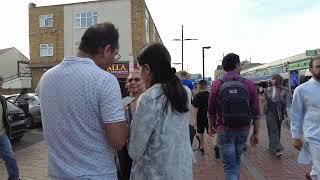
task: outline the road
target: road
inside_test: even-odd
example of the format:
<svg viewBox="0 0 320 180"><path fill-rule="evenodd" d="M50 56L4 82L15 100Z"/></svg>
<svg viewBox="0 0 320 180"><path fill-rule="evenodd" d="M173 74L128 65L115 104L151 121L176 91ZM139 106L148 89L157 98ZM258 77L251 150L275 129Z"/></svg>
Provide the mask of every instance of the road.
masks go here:
<svg viewBox="0 0 320 180"><path fill-rule="evenodd" d="M19 142L12 142L12 146L14 151L15 152L19 151L33 145L44 140L43 135L42 128L40 127L37 128L29 130L28 131L24 136Z"/></svg>

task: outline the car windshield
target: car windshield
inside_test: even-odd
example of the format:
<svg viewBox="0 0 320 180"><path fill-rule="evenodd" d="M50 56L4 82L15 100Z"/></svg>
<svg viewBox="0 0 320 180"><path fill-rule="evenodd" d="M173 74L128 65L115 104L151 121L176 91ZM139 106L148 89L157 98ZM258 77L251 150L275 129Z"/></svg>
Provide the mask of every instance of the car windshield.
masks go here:
<svg viewBox="0 0 320 180"><path fill-rule="evenodd" d="M16 101L17 96L10 96L5 98L7 99L7 100L13 103L14 103L15 99Z"/></svg>
<svg viewBox="0 0 320 180"><path fill-rule="evenodd" d="M7 107L8 111L19 111L19 108L17 107L9 101L7 101Z"/></svg>

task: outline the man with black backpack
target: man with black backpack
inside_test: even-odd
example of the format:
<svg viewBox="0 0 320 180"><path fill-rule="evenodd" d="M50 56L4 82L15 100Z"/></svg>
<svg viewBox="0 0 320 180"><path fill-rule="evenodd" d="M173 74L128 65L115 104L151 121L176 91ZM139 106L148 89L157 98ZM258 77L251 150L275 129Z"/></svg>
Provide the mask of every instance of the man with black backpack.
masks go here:
<svg viewBox="0 0 320 180"><path fill-rule="evenodd" d="M255 84L251 81L240 76L241 66L239 56L232 53L224 56L222 63L223 67L226 72L223 78L214 82L212 86L208 104L208 112L209 134L217 133L217 141L220 151L222 161L224 165L224 172L225 180L238 180L240 177L240 158L246 143L248 137L251 124L253 124L253 133L250 140L251 144L254 145L258 143L259 123L258 119L260 115L259 99Z"/></svg>

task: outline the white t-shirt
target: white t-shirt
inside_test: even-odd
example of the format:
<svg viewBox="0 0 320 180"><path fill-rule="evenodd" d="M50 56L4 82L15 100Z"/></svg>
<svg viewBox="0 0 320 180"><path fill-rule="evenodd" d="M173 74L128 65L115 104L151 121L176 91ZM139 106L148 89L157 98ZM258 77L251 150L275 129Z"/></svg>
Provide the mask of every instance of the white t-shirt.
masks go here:
<svg viewBox="0 0 320 180"><path fill-rule="evenodd" d="M98 67L91 59L75 57L66 57L63 62L46 72L43 76L39 84L39 95L41 106L44 133L45 139L48 145L48 174L51 179L79 179L79 178L100 180L113 180L117 179L116 169L114 161L114 150L107 142L103 128L103 124L111 123L125 120L124 112L121 101L121 94L119 84L117 80L114 76Z"/></svg>
<svg viewBox="0 0 320 180"><path fill-rule="evenodd" d="M273 86L272 89L272 99L275 99L276 93L277 90L275 86Z"/></svg>

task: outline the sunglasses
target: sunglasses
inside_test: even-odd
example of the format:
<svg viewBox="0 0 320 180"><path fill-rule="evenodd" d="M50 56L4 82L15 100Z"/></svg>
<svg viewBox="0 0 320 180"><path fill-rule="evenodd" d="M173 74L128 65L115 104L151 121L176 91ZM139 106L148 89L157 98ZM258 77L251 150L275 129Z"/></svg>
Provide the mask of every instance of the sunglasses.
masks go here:
<svg viewBox="0 0 320 180"><path fill-rule="evenodd" d="M116 54L114 58L116 60L114 61L119 61L121 59L121 55L120 54Z"/></svg>
<svg viewBox="0 0 320 180"><path fill-rule="evenodd" d="M139 78L132 78L128 79L129 84L130 83L134 81L137 82L138 82L142 79Z"/></svg>

